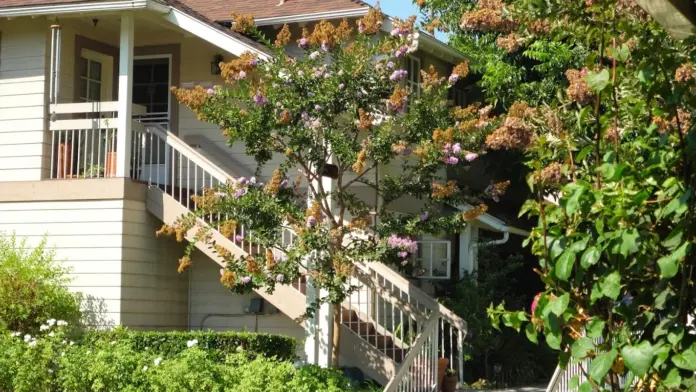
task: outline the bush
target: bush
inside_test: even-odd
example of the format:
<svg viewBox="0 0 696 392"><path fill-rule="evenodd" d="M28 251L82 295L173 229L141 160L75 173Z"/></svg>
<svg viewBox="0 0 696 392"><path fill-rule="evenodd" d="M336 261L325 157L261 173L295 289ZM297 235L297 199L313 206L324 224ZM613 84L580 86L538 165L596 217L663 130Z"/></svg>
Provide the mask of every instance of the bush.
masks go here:
<svg viewBox="0 0 696 392"><path fill-rule="evenodd" d="M8 237L0 233L0 329L6 329L28 333L35 333L41 324L50 318L58 318L74 324L80 319L80 298L78 294L71 293L66 286L69 281L68 270L54 261L54 252L46 250L46 242L45 238L35 249L30 249L27 245L26 240L18 241L14 235Z"/></svg>
<svg viewBox="0 0 696 392"><path fill-rule="evenodd" d="M214 332L210 331L166 332L130 331L123 329L117 329L112 331L105 331L91 330L84 333L81 338L82 344L87 346L102 342L117 341L127 345L135 351L151 350L158 353L165 358L174 357L187 350L187 343L191 341L197 341L197 346L206 351L213 360L224 361L225 357L232 353L244 353L250 360L258 356L290 361L294 360L297 344L294 338L288 336L258 333L236 332Z"/></svg>
<svg viewBox="0 0 696 392"><path fill-rule="evenodd" d="M291 361L265 357L261 352L251 360L247 352L230 352L220 361L220 349L208 347L200 343L200 338L216 341L211 336L217 333L158 333L164 341L160 345L140 346L146 340L137 338L147 336L153 343L155 334L124 331L109 333L89 333L73 344L67 337L67 328L52 325L36 336L5 332L0 334L0 391L24 392L47 391L81 392L124 391L185 392L193 391L248 392L321 392L358 391L339 370L307 366L296 367ZM219 333L227 338L219 340L232 342L245 340L253 341L248 334ZM277 338L284 343L289 338L261 334L260 340ZM184 343L183 349L173 342L186 337L195 338ZM292 353L285 353L284 357L290 357ZM159 351L160 346L169 351ZM166 336L177 336L168 340Z"/></svg>

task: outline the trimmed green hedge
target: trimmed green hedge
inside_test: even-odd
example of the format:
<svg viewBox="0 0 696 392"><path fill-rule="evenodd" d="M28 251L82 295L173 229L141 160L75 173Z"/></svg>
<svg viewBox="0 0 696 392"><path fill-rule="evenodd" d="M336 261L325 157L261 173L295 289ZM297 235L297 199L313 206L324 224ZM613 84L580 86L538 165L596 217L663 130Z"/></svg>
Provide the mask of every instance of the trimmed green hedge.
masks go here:
<svg viewBox="0 0 696 392"><path fill-rule="evenodd" d="M136 351L150 350L158 353L166 358L175 356L188 348L187 343L196 339L198 348L199 347L220 360L224 360L226 355L232 353L244 353L248 358L253 359L257 357L274 358L283 361L296 359L297 342L294 338L282 335L228 331L224 332L203 331L169 332L135 331L118 329L111 331L104 331L90 330L85 332L79 341L86 345L92 345L99 342L110 342L114 341L127 344Z"/></svg>

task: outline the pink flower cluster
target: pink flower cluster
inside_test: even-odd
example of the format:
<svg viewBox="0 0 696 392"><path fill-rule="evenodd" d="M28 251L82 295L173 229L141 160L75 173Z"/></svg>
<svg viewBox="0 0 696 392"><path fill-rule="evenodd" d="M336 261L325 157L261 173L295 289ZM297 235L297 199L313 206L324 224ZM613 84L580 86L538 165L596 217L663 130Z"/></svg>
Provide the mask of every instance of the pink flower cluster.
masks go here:
<svg viewBox="0 0 696 392"><path fill-rule="evenodd" d="M400 237L394 234L392 234L387 240L387 244L392 248L400 251L404 251L410 253L415 253L417 250L417 242L407 237Z"/></svg>
<svg viewBox="0 0 696 392"><path fill-rule="evenodd" d="M459 163L459 158L456 156L462 154L462 149L460 143L455 143L454 145L447 143L443 148L442 152L446 155L451 155L444 158L443 159L444 162L451 165L455 165ZM478 154L472 152L468 152L464 156L464 158L467 162L471 162L478 158Z"/></svg>

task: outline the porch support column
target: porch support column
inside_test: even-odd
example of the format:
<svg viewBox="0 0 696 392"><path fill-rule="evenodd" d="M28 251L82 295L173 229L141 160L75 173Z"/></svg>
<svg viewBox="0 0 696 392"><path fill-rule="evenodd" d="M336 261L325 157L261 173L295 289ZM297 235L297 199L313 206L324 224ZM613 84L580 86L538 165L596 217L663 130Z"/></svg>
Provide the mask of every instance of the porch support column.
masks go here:
<svg viewBox="0 0 696 392"><path fill-rule="evenodd" d="M472 258L476 256L471 251L473 231L473 223L468 223L465 230L459 233L459 275L458 279L462 279L466 273L470 273L474 271L475 260Z"/></svg>
<svg viewBox="0 0 696 392"><path fill-rule="evenodd" d="M131 152L132 138L132 104L133 78L134 40L134 14L130 12L121 13L120 48L119 75L118 84L118 98L117 141L116 145L117 157L117 164L116 177L130 177L130 171Z"/></svg>

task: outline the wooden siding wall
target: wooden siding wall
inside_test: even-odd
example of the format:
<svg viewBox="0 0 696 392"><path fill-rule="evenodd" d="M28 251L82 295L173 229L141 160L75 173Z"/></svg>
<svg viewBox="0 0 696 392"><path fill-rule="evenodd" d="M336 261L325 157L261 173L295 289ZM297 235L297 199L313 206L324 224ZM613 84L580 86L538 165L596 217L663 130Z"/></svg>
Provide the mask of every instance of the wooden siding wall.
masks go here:
<svg viewBox="0 0 696 392"><path fill-rule="evenodd" d="M298 340L299 346L298 355L304 356L302 344L304 340L304 328L282 313L258 316L258 329L256 329L256 316L245 314L244 309L248 307L251 299L259 296L255 294L243 295L237 295L232 293L219 282L219 266L202 254L198 253L194 255L191 271L190 300L191 310L189 329L194 330L200 330L202 325L204 331L210 329L221 331L226 330L242 330L281 334L294 337ZM206 319L206 315L226 315L224 316L211 316ZM265 306L272 307L267 302Z"/></svg>
<svg viewBox="0 0 696 392"><path fill-rule="evenodd" d="M26 238L31 246L38 244L46 234L48 245L56 250L56 258L72 269L73 280L70 285L73 290L84 293L86 320L92 326L102 328L122 324L135 329L186 329L188 313L188 276L177 274L177 260L183 252L182 246L169 238L155 238L155 231L160 225L155 218L146 211L144 202L126 200L103 200L95 201L0 203L0 231L9 236L14 232L20 238Z"/></svg>
<svg viewBox="0 0 696 392"><path fill-rule="evenodd" d="M50 165L44 153L47 147L44 130L45 124L45 93L48 89L47 80L45 76L49 46L49 28L45 20L24 18L16 20L0 20L0 181L29 181L42 179L43 169Z"/></svg>

